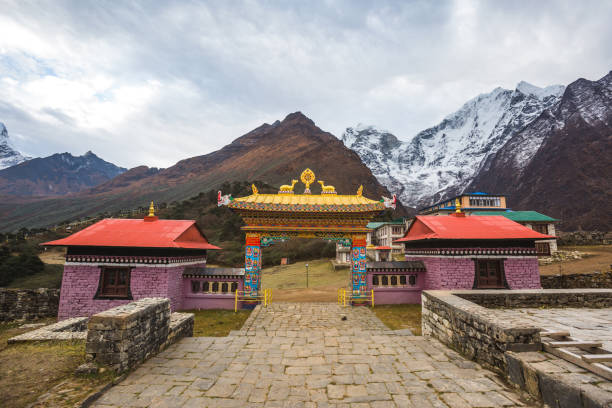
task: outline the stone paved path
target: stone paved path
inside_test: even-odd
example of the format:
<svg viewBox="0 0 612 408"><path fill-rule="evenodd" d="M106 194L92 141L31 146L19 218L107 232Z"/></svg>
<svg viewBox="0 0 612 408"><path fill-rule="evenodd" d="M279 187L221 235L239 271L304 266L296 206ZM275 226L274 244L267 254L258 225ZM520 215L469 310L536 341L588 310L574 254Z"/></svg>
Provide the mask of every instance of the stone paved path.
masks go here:
<svg viewBox="0 0 612 408"><path fill-rule="evenodd" d="M523 309L494 309L494 312L498 318L506 320L511 319L523 322L552 331L561 330L568 330L571 336L581 340L590 341L598 341L602 342L605 349L612 351L612 309L608 308L603 309L577 308L555 308L545 309L525 308Z"/></svg>
<svg viewBox="0 0 612 408"><path fill-rule="evenodd" d="M490 407L523 406L515 393L511 391L491 372L463 358L437 341L429 338L402 335L388 330L368 308L342 308L334 304L288 303L255 309L242 330L224 338L186 338L143 364L124 381L107 392L95 403L97 407L357 407L383 408L388 407Z"/></svg>

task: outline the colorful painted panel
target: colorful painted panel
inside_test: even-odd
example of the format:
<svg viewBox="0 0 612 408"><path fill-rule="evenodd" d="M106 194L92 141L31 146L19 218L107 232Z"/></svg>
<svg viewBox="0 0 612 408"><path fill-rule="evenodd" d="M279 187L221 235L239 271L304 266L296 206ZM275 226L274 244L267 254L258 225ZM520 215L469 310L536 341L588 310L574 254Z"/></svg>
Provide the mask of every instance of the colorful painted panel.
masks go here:
<svg viewBox="0 0 612 408"><path fill-rule="evenodd" d="M360 292L364 292L367 290L366 275L366 250L365 246L356 246L352 248L352 283L353 293Z"/></svg>
<svg viewBox="0 0 612 408"><path fill-rule="evenodd" d="M259 289L260 285L261 257L261 250L260 246L250 245L245 246L245 273L244 288L245 292L249 292L254 295L256 295Z"/></svg>

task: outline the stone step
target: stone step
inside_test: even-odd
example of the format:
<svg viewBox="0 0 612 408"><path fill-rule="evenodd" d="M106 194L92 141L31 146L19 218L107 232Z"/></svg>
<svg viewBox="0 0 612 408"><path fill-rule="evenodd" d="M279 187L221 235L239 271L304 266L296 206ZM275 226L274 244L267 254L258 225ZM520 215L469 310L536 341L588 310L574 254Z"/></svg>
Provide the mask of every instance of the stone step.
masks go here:
<svg viewBox="0 0 612 408"><path fill-rule="evenodd" d="M554 348L576 347L582 349L587 348L593 348L602 347L602 342L578 341L559 341L557 342L550 342L549 345Z"/></svg>
<svg viewBox="0 0 612 408"><path fill-rule="evenodd" d="M612 354L586 354L581 356L584 361L590 363L612 362Z"/></svg>

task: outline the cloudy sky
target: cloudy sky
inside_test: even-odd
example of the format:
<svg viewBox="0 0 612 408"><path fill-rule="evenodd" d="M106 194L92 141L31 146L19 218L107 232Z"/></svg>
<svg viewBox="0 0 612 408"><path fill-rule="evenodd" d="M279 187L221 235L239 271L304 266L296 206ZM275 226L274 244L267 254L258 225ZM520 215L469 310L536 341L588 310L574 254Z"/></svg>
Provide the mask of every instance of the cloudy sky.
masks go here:
<svg viewBox="0 0 612 408"><path fill-rule="evenodd" d="M270 123L300 109L322 128L340 136L345 128L360 123L377 125L407 140L460 107L466 100L500 86L513 89L521 79L539 86L567 84L580 77L596 80L612 69L612 1L354 1L138 1L124 2L95 0L51 1L0 0L0 121L5 123L14 146L36 157L66 151L79 155L90 149L103 158L128 168L141 164L166 167L183 158L212 152L264 122Z"/></svg>

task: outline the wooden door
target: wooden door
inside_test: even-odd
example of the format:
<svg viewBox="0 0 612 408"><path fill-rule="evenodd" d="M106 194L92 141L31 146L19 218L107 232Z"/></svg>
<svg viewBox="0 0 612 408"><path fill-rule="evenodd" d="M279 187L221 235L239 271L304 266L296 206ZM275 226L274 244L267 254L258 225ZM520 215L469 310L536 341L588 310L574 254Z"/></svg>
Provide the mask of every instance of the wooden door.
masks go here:
<svg viewBox="0 0 612 408"><path fill-rule="evenodd" d="M504 284L502 262L501 260L476 260L476 288L482 289L493 288L503 288Z"/></svg>

